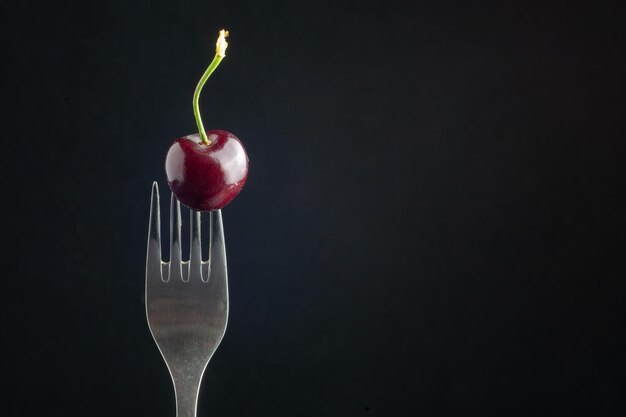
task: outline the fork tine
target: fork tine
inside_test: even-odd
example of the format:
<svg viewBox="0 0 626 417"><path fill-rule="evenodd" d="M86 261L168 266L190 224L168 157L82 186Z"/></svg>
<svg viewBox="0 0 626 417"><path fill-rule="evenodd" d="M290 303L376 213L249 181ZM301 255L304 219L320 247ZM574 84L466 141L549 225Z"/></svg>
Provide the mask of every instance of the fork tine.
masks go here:
<svg viewBox="0 0 626 417"><path fill-rule="evenodd" d="M227 270L225 244L221 211L222 210L210 211L210 235L209 252L210 256L209 261L209 272L207 276L212 276L216 275L221 276L227 276Z"/></svg>
<svg viewBox="0 0 626 417"><path fill-rule="evenodd" d="M161 244L160 221L160 207L158 186L157 182L153 182L151 197L150 217L149 224L147 249L146 266L146 273L147 279L154 279L155 276L161 279Z"/></svg>
<svg viewBox="0 0 626 417"><path fill-rule="evenodd" d="M198 281L202 279L202 262L201 239L201 213L194 210L190 210L190 225L191 229L190 238L190 251L189 274L189 279Z"/></svg>
<svg viewBox="0 0 626 417"><path fill-rule="evenodd" d="M206 289L207 297L207 305L211 306L212 314L214 318L208 330L211 335L219 344L224 335L226 328L228 317L228 282L226 264L226 256L221 211L210 212L210 226L211 234L209 251L210 251L208 282Z"/></svg>
<svg viewBox="0 0 626 417"><path fill-rule="evenodd" d="M171 196L170 213L170 254L169 273L168 280L181 280L183 277L182 273L181 250L181 222L180 203L172 192Z"/></svg>

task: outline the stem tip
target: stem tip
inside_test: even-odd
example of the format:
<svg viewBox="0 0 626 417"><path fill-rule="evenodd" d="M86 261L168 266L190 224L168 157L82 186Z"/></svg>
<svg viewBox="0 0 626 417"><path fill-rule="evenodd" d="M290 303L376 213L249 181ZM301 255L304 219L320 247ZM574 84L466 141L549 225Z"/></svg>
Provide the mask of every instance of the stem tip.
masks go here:
<svg viewBox="0 0 626 417"><path fill-rule="evenodd" d="M227 30L221 29L223 30L220 30L218 39L216 45L216 53L220 58L224 58L225 57L225 53L228 46L228 43L227 43L225 38L228 37L229 33Z"/></svg>

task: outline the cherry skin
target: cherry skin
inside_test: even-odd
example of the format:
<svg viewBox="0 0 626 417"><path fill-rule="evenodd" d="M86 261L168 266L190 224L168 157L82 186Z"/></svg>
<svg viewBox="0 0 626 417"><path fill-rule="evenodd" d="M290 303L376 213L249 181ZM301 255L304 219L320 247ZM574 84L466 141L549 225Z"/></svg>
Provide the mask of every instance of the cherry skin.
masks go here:
<svg viewBox="0 0 626 417"><path fill-rule="evenodd" d="M175 140L168 151L166 158L165 167L168 183L172 191L183 205L198 211L211 211L223 208L238 195L247 180L248 170L248 157L242 144L238 138L230 132L219 130L212 130L206 132L210 145L203 144L199 134L193 134Z"/></svg>

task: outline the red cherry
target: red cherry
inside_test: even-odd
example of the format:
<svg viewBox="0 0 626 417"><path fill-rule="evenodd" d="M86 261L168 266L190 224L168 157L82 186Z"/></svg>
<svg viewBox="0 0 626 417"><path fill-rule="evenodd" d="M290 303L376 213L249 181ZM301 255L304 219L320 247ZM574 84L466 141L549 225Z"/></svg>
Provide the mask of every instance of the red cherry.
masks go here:
<svg viewBox="0 0 626 417"><path fill-rule="evenodd" d="M198 211L208 211L221 209L237 196L246 182L248 171L248 157L240 140L230 132L219 130L212 130L206 132L210 145L203 144L200 134L193 134L175 140L168 151L165 166L168 183L172 191L183 205Z"/></svg>

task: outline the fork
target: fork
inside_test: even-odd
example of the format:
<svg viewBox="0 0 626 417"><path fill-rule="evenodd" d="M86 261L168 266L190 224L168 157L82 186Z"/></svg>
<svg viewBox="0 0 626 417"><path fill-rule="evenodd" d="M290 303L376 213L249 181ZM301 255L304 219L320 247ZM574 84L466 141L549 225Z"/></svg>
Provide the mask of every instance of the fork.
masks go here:
<svg viewBox="0 0 626 417"><path fill-rule="evenodd" d="M161 258L160 209L158 184L154 182L152 188L146 264L146 315L151 334L169 370L174 385L177 417L195 417L200 384L207 365L222 339L226 329L228 314L228 292L226 258L221 211L210 211L209 261L202 261L200 213L190 209L190 261L181 261L181 219L180 204L172 193L170 208L170 262L163 262Z"/></svg>

